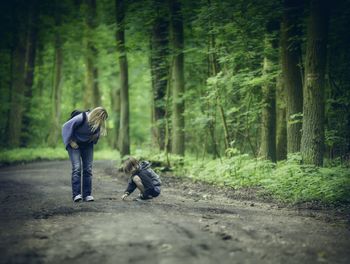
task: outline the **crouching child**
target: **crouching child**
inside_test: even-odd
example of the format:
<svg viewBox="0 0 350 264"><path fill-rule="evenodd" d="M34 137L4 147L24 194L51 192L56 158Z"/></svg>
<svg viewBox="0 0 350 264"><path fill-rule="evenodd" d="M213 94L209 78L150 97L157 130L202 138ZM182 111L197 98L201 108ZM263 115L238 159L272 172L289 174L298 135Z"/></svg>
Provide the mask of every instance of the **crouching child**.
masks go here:
<svg viewBox="0 0 350 264"><path fill-rule="evenodd" d="M160 178L151 168L151 164L147 161L142 161L140 162L132 157L130 157L124 162L123 167L124 173L130 177L129 182L128 180L128 185L121 199L124 200L137 188L140 192L138 199L144 200L151 199L160 195L161 189L161 182Z"/></svg>

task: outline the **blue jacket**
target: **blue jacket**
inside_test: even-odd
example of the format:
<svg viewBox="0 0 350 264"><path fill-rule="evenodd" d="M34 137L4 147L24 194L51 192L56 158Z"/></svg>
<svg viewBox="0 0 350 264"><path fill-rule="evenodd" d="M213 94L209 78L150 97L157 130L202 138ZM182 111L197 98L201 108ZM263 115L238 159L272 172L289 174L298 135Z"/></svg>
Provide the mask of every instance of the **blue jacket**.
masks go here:
<svg viewBox="0 0 350 264"><path fill-rule="evenodd" d="M70 141L73 140L77 142L78 144L85 143L94 142L92 143L96 144L99 138L100 134L99 128L94 132L91 131L91 128L89 124L88 125L87 117L84 122L83 114L85 113L81 113L67 121L67 122L63 124L62 129L62 134L63 142L66 148L68 147ZM94 134L95 136L93 141L91 140Z"/></svg>

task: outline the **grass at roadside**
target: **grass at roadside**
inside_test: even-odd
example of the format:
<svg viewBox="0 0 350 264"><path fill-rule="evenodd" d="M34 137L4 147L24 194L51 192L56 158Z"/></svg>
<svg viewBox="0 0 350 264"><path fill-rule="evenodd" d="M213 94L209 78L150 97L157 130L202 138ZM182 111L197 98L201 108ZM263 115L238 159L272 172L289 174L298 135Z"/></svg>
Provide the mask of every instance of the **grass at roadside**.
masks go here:
<svg viewBox="0 0 350 264"><path fill-rule="evenodd" d="M350 204L350 170L348 165L343 164L333 165L329 165L322 168L301 164L300 154L291 155L288 160L279 162L275 164L265 160L255 159L245 154L237 154L232 156L219 159L199 159L187 154L185 158L173 155L169 156L171 168L176 176L185 177L210 183L215 185L226 186L236 189L250 187L260 187L263 193L271 195L278 200L289 203L311 202L315 201L330 204L345 203ZM41 160L52 160L69 159L66 150L59 148L55 149L51 148L17 148L19 149L5 150L0 151L0 165ZM165 154L157 154L139 150L134 153L135 157L148 159L160 166L156 169L163 170L167 160ZM121 159L118 151L106 149L104 150L95 150L93 159L98 160L104 159L113 160L117 160Z"/></svg>
<svg viewBox="0 0 350 264"><path fill-rule="evenodd" d="M61 160L68 159L68 155L66 150L62 148L15 148L17 149L5 150L0 150L0 164L13 164L22 162L26 162L42 160ZM105 160L103 159L116 160L120 158L119 151L107 149L102 150L96 150L94 153L94 159L97 160Z"/></svg>
<svg viewBox="0 0 350 264"><path fill-rule="evenodd" d="M187 155L185 159L178 156L170 156L171 166L175 175L202 181L217 185L231 187L235 189L251 187L260 187L262 194L272 195L277 200L293 204L305 202L320 202L324 204L350 204L350 168L344 164L341 164L319 168L308 165L302 165L300 155L297 154L290 156L288 160L282 161L276 164L265 160L255 159L245 154L237 154L232 156L219 159L198 159ZM152 154L139 152L134 154L138 157L144 157L166 164L166 157L161 154Z"/></svg>

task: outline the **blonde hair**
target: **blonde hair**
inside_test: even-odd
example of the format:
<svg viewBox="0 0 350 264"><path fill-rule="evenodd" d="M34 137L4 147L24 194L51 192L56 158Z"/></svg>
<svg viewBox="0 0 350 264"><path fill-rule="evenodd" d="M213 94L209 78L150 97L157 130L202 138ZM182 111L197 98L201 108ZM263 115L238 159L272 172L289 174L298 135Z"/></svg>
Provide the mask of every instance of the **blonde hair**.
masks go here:
<svg viewBox="0 0 350 264"><path fill-rule="evenodd" d="M94 132L98 129L100 128L100 135L104 135L103 136L107 135L106 125L106 121L108 117L108 114L106 110L102 107L97 107L93 109L92 109L90 113L88 115L88 122L91 127L91 131Z"/></svg>
<svg viewBox="0 0 350 264"><path fill-rule="evenodd" d="M139 164L138 160L131 156L124 162L123 166L123 170L125 174L132 174L136 172L140 168L140 164Z"/></svg>

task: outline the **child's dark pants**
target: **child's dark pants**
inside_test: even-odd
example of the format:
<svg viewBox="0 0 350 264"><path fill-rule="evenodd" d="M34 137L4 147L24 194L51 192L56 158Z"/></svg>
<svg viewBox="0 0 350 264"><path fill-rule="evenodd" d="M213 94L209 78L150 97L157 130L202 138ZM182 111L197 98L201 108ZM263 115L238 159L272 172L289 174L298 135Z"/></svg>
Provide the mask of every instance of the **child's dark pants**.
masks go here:
<svg viewBox="0 0 350 264"><path fill-rule="evenodd" d="M147 199L151 199L155 197L159 196L160 192L160 186L154 186L153 188L147 189L144 193L141 198L142 199L146 200Z"/></svg>

